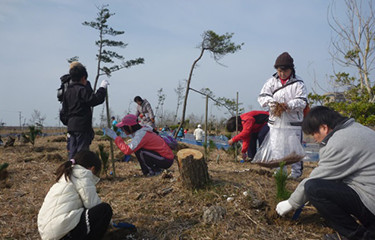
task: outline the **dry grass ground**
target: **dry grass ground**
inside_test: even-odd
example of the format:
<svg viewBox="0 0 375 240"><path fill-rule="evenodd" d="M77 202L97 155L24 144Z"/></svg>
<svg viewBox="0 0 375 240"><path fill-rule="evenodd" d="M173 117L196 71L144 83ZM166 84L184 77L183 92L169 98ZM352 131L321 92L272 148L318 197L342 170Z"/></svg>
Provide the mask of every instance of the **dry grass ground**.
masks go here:
<svg viewBox="0 0 375 240"><path fill-rule="evenodd" d="M134 158L129 162L116 162L116 179L102 175L102 179L97 186L100 195L103 201L110 203L114 213L113 218L114 222L129 222L137 226L138 232L131 235L111 228L107 239L321 239L323 233L331 232L329 228L324 227L324 223L312 206L306 206L298 221L291 220L292 213L282 218L277 216L274 210L276 191L275 182L271 170L249 163L243 163L235 162L232 156L228 156L224 151L215 150L209 154L208 169L213 183L205 189L192 191L183 188L179 179L179 174L176 162L170 169L173 178L165 178L161 175L147 178L142 176L139 166ZM46 194L54 182L55 177L53 173L61 162L67 157L66 144L62 136L37 138L34 148L29 144L23 145L17 141L14 147L0 148L0 164L5 162L9 163L7 180L0 181L0 239L40 239L37 228L37 215ZM204 223L202 217L204 209L211 206L220 206L226 209L225 217L215 224ZM107 151L110 144L96 136L91 149L98 152L98 143L105 144ZM316 163L306 163L303 178L309 174ZM297 186L298 181L288 179L287 188L291 191ZM115 156L120 158L123 154L116 148ZM233 201L227 201L228 197L232 197ZM243 195L246 190L250 195Z"/></svg>

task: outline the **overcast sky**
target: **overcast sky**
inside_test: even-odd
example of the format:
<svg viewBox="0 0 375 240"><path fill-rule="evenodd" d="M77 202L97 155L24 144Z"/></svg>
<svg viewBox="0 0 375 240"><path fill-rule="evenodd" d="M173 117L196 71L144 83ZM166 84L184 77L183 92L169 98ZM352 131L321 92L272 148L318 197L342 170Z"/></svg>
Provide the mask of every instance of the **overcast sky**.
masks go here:
<svg viewBox="0 0 375 240"><path fill-rule="evenodd" d="M224 57L221 62L225 67L216 63L207 52L194 72L191 87L196 89L210 88L217 97L235 98L238 91L240 100L246 111L260 109L257 97L264 83L275 71L273 67L276 57L284 51L289 52L294 59L297 74L304 79L309 92L313 89L320 91L314 83L318 81L323 87L333 73L331 59L328 52L332 34L327 21L327 7L333 2L326 0L268 0L262 1L236 0L115 0L106 2L94 0L0 0L0 121L5 122L7 126L19 125L19 115L28 122L33 111L37 110L46 116L45 125L56 126L60 123L57 118L60 105L56 97L56 91L60 83L59 77L68 72L67 58L75 56L88 68L89 78L93 84L96 71L96 57L97 49L94 43L98 38L98 32L89 27L83 26L81 22L94 20L98 11L96 7L107 3L111 12L116 14L109 19L109 25L116 30L124 30L125 34L114 38L128 44L127 48L112 48L128 60L143 57L146 64L115 72L109 80L110 107L114 114L122 117L130 106L134 110L133 98L138 95L149 100L154 109L157 104L157 90L161 88L166 95L164 111L175 112L177 96L174 91L180 81L187 79L192 63L199 55L198 45L202 39L201 34L207 30L212 30L218 34L235 33L232 39L236 44L244 43L241 51ZM205 108L203 98L194 92L190 92L187 112L202 116ZM210 113L219 118L225 116L225 110L210 106ZM334 6L338 16L343 15L345 5L339 0ZM98 114L104 109L102 105L95 108L96 123L98 123Z"/></svg>

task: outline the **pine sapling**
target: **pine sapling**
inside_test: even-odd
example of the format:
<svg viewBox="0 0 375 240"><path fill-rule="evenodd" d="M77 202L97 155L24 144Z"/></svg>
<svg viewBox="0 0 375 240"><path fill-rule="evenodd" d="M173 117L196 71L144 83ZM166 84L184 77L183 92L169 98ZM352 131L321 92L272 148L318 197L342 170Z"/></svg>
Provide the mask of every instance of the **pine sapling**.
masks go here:
<svg viewBox="0 0 375 240"><path fill-rule="evenodd" d="M284 165L285 167L285 162L281 162L279 166L280 166L275 175L276 185L276 189L277 191L276 196L277 200L285 200L289 198L291 194L286 188L287 173L283 171Z"/></svg>
<svg viewBox="0 0 375 240"><path fill-rule="evenodd" d="M99 144L99 153L97 153L97 154L101 160L103 164L102 172L105 172L106 177L107 177L107 173L109 165L109 160L108 162L109 157L109 153L104 150L104 146L103 144Z"/></svg>
<svg viewBox="0 0 375 240"><path fill-rule="evenodd" d="M35 128L35 126L29 126L29 131L28 136L29 134L29 140L32 144L34 147L36 136L37 138L37 135L42 133L40 129Z"/></svg>

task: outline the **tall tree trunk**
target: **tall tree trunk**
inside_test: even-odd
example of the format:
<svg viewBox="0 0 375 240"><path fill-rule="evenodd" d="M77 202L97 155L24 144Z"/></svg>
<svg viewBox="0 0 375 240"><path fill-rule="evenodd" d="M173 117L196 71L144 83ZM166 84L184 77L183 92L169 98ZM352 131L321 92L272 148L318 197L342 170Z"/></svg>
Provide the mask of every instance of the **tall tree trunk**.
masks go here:
<svg viewBox="0 0 375 240"><path fill-rule="evenodd" d="M177 129L174 136L176 139L179 130L180 130L184 123L185 119L186 110L188 95L190 88L190 84L192 77L193 72L195 67L197 63L202 57L205 50L202 46L201 52L198 58L194 61L190 71L189 76L187 83L185 95L183 107L182 118L180 122L180 124Z"/></svg>
<svg viewBox="0 0 375 240"><path fill-rule="evenodd" d="M98 56L97 68L97 72L96 76L93 91L94 89L94 93L96 91L97 83L99 79L100 74L101 60L102 51L103 45L102 43L103 39L103 34L101 29L100 31L100 42Z"/></svg>

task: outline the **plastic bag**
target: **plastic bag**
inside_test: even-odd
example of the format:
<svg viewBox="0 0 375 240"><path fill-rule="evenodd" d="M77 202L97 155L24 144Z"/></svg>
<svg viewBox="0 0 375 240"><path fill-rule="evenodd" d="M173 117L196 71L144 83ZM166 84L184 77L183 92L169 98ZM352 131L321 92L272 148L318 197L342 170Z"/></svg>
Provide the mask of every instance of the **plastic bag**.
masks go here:
<svg viewBox="0 0 375 240"><path fill-rule="evenodd" d="M166 136L162 136L163 139L166 143L172 150L176 150L178 145L177 140L171 136L167 135Z"/></svg>
<svg viewBox="0 0 375 240"><path fill-rule="evenodd" d="M273 125L270 125L270 129L263 142L253 159L252 163L271 168L278 167L281 162L285 162L286 165L301 161L304 158L305 154L303 147L300 140L297 135L301 130L301 128L297 126L291 126L288 121L284 112L280 118L276 119Z"/></svg>

